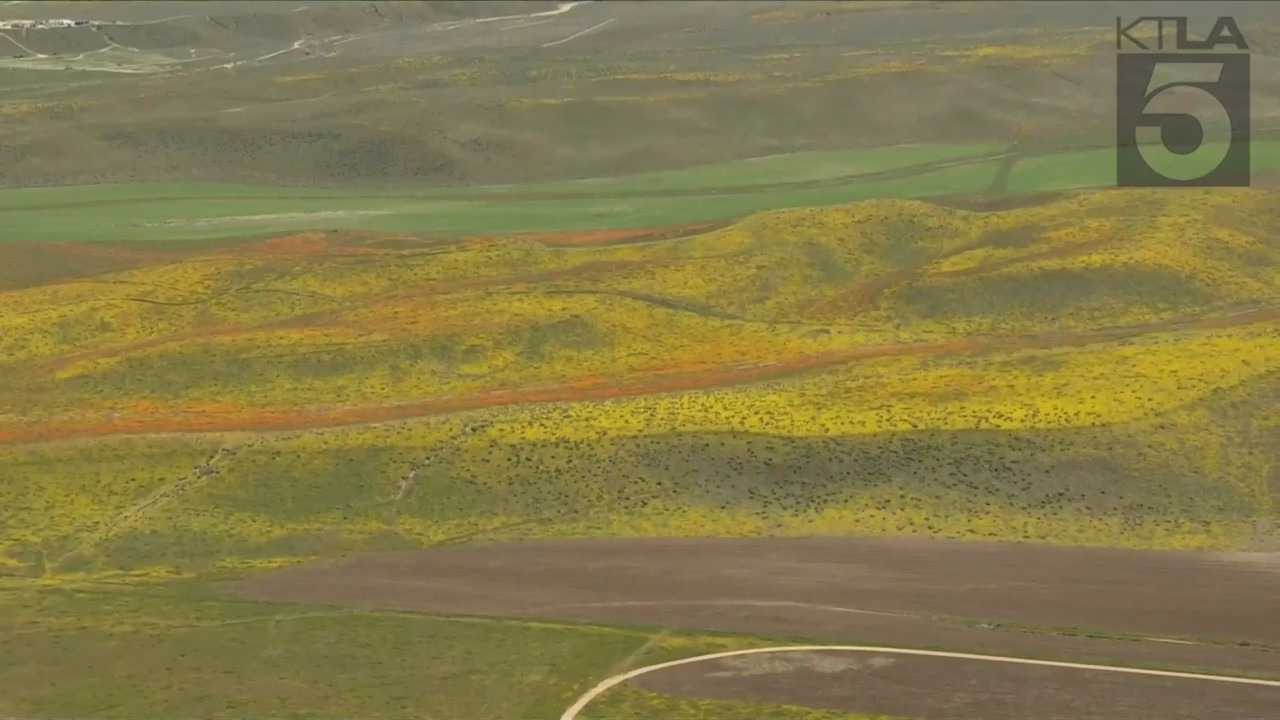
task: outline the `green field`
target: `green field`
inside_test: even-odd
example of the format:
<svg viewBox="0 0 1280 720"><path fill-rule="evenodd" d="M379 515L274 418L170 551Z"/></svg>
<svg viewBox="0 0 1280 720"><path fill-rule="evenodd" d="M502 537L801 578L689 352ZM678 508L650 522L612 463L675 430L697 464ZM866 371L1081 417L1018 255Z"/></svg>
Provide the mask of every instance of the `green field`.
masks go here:
<svg viewBox="0 0 1280 720"><path fill-rule="evenodd" d="M1015 164L1008 180L1008 189L1013 192L1038 192L1112 185L1116 182L1114 152L1111 147L1077 152L1045 155L1022 158ZM1254 173L1280 168L1280 141L1254 141L1251 145L1251 162ZM1208 147L1220 148L1223 143L1206 143Z"/></svg>
<svg viewBox="0 0 1280 720"><path fill-rule="evenodd" d="M814 153L713 166L663 174L506 188L356 191L206 184L95 186L0 191L0 240L110 241L114 240L189 239L332 227L400 232L506 232L641 227L733 218L763 209L829 204L874 197L907 197L983 190L993 178L995 163L981 161L903 177L876 179L881 173L963 157L988 155L999 149L989 146L873 148L834 154ZM344 213L317 217L312 213Z"/></svg>
<svg viewBox="0 0 1280 720"><path fill-rule="evenodd" d="M22 711L44 717L154 718L273 717L310 718L358 717L471 718L554 718L609 667L636 666L753 645L786 644L780 640L719 634L661 633L656 629L348 610L254 602L224 597L209 584L179 583L134 588L102 586L39 589L18 585L0 586L0 718ZM624 689L605 695L585 718L640 718L642 700L672 719L747 717L781 720L858 720L864 716L787 706L715 702L665 697Z"/></svg>
<svg viewBox="0 0 1280 720"><path fill-rule="evenodd" d="M828 205L873 198L905 198L984 193L995 179L1000 148L992 145L876 147L832 153L811 152L619 178L468 189L388 189L363 191L218 184L140 184L21 189L0 192L0 241L74 241L183 240L331 228L420 233L494 233L646 227L727 219L769 209ZM1020 158L1013 166L1004 190L1015 194L1114 184L1113 151L1104 149ZM1253 143L1254 171L1280 168L1280 142Z"/></svg>

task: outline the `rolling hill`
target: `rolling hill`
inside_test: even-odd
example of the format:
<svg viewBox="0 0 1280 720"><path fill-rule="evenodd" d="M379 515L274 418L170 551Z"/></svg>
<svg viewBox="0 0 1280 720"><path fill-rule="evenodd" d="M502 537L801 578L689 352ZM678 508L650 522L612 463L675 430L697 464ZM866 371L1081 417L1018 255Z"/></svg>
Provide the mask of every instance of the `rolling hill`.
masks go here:
<svg viewBox="0 0 1280 720"><path fill-rule="evenodd" d="M890 533L1181 547L1243 547L1275 542L1280 377L1280 224L1272 191L1104 191L1072 192L1021 207L985 213L906 199L761 213L727 225L628 237L626 233L447 237L319 232L201 246L49 245L44 277L3 291L0 383L5 573L154 572L285 562L345 550L538 535L696 533L715 526L721 534Z"/></svg>
<svg viewBox="0 0 1280 720"><path fill-rule="evenodd" d="M1033 17L997 3L933 2L577 3L560 13L552 3L340 2L291 2L113 3L22 3L3 6L6 16L45 16L52 11L103 23L95 26L0 36L0 85L0 188L130 182L234 182L364 188L406 184L453 187L572 179L669 170L781 153L918 143L1020 143L1026 152L1110 146L1113 126L1114 15L1142 15L1142 3L1043 2ZM1271 53L1280 17L1267 3L1219 3L1214 11L1189 6L1194 23L1218 12L1236 17L1253 44L1253 126L1257 134L1280 126L1280 64Z"/></svg>
<svg viewBox="0 0 1280 720"><path fill-rule="evenodd" d="M1280 583L1280 193L1280 4L1166 2L1198 35L1219 15L1232 15L1251 44L1252 189L1114 189L1114 19L1150 13L1145 2L767 1L733 3L173 0L106 2L0 0L0 690L0 720L47 717L724 718L874 720L868 712L1026 717L1078 710L1099 716L1249 714L1280 684L1275 633L1262 617ZM89 21L61 29L10 23L53 16ZM631 669L661 670L591 695Z"/></svg>

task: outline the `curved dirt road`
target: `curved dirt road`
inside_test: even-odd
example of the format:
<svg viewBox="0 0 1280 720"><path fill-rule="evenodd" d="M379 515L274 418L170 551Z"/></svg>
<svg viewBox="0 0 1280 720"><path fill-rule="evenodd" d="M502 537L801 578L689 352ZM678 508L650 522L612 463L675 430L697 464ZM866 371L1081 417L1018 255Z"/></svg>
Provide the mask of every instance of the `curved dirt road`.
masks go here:
<svg viewBox="0 0 1280 720"><path fill-rule="evenodd" d="M1121 673L1268 686L1280 688L1280 680L1273 680L1101 665L953 652L870 646L830 645L805 645L801 646L780 646L720 652L671 661L638 668L606 678L581 695L574 703L561 714L560 720L575 720L588 704L608 690L629 680L655 671L687 664L735 656L770 653L829 651L871 652L890 654L935 657L1113 672Z"/></svg>

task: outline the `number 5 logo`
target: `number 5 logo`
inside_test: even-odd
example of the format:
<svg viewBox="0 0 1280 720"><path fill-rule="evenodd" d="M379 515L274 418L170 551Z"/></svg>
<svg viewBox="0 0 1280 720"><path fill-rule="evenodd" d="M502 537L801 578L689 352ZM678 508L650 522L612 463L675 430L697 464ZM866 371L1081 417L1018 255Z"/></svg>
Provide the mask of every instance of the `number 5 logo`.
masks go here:
<svg viewBox="0 0 1280 720"><path fill-rule="evenodd" d="M1118 55L1117 96L1117 183L1122 186L1240 186L1249 184L1249 144L1248 54L1169 54L1129 53Z"/></svg>
<svg viewBox="0 0 1280 720"><path fill-rule="evenodd" d="M1204 176L1216 168L1226 159L1231 137L1231 118L1226 108L1212 90L1221 80L1222 63L1161 63L1154 64L1145 96L1146 102L1138 125L1135 130L1139 153L1148 166L1163 177L1184 182ZM1200 110L1199 116L1186 113L1153 111L1152 107L1178 100L1183 99ZM1157 75L1171 67L1174 73L1187 79L1157 85ZM1176 88L1183 88L1179 93L1170 93Z"/></svg>

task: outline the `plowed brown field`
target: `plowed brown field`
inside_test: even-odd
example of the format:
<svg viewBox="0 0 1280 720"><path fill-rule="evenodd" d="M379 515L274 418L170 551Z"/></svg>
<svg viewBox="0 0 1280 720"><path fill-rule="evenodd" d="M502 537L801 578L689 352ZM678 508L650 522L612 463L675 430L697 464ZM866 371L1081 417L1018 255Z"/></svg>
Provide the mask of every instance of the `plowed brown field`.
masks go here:
<svg viewBox="0 0 1280 720"><path fill-rule="evenodd" d="M1070 718L1074 720L1207 720L1275 717L1280 688L1100 671L957 659L854 652L807 651L722 658L659 670L631 681L649 691L714 699L760 701L917 718L945 718L949 720L1025 720L1029 718Z"/></svg>
<svg viewBox="0 0 1280 720"><path fill-rule="evenodd" d="M271 571L238 584L239 592L261 599L436 612L651 624L669 627L720 630L890 646L944 647L984 653L1243 673L1280 679L1280 625L1274 622L1280 590L1280 557L1223 555L884 538L761 538L753 539L622 539L542 541L496 545L469 545L398 554L377 555Z"/></svg>

